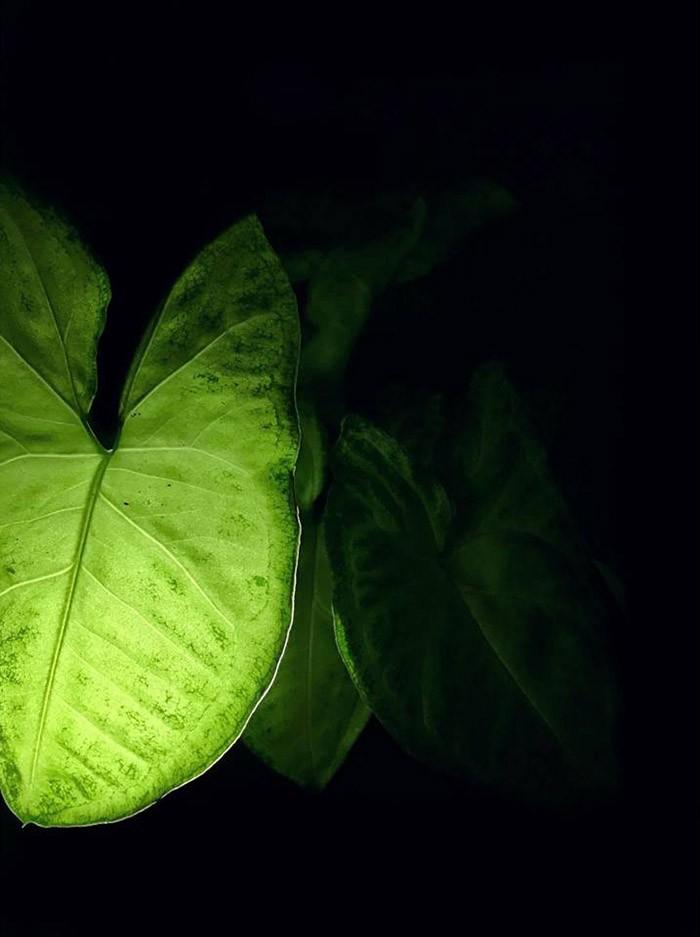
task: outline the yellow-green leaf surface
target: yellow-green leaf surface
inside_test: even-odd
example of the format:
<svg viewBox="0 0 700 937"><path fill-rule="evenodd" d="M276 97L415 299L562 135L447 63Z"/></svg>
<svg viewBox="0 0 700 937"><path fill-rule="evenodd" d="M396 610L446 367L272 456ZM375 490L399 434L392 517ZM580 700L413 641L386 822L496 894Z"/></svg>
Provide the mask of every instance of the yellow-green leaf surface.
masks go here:
<svg viewBox="0 0 700 937"><path fill-rule="evenodd" d="M302 785L315 788L323 788L337 771L368 720L370 712L360 698L340 656L335 641L332 608L332 580L324 543L323 528L312 516L302 514L302 538L295 604L295 615L288 645L274 684L246 730L245 741L254 752L274 769Z"/></svg>
<svg viewBox="0 0 700 937"><path fill-rule="evenodd" d="M87 824L129 816L204 771L236 740L272 680L288 631L299 532L291 485L298 440L293 391L298 345L295 303L288 281L254 217L243 219L206 248L182 275L161 309L134 362L123 396L121 433L114 451L103 450L88 428L86 415L95 391L96 346L109 296L107 279L75 237L52 213L33 205L10 185L0 188L0 748L0 781L7 804L21 820L42 825Z"/></svg>

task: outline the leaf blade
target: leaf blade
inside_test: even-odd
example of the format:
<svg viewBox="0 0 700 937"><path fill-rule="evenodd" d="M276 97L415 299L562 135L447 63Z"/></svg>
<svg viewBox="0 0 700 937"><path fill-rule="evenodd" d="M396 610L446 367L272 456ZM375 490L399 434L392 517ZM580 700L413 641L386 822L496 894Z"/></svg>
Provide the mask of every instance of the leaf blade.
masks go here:
<svg viewBox="0 0 700 937"><path fill-rule="evenodd" d="M19 415L0 437L0 468L8 482L0 491L0 623L0 779L7 804L22 820L43 825L80 825L127 817L204 771L235 741L272 680L291 620L291 592L299 532L292 496L292 472L298 446L293 384L298 346L295 304L289 286L255 219L244 219L209 246L175 285L174 317L160 316L145 345L152 355L138 385L140 420L129 411L115 452L105 453L83 425L84 412L59 399L67 384L57 365L42 374L42 360L54 353L47 328L22 331L17 283L0 328L11 321L14 332L6 344L20 345L36 374L6 349L13 368L1 371L0 401ZM78 400L88 401L100 312L94 302L80 316L93 319L93 343L82 366ZM196 365L188 364L178 328L191 334L196 322L203 323ZM21 378L19 403L12 401L7 373ZM65 274L69 283L85 275L81 265ZM61 308L58 321L70 321L71 311ZM204 350L216 330L223 338ZM187 292L193 277L203 288Z"/></svg>
<svg viewBox="0 0 700 937"><path fill-rule="evenodd" d="M484 487L463 485L457 504L457 517L440 547L439 522L444 517L424 480L395 441L362 420L346 421L336 455L336 479L328 500L328 543L336 581L334 600L339 609L338 644L361 694L398 743L417 757L519 795L538 797L567 796L581 770L593 790L607 787L615 773L611 736L614 708L608 664L595 632L587 623L605 612L582 565L580 547L565 540L569 527L556 494L543 493L539 462L528 479L541 500L521 501L527 488L517 476L511 499L504 492L504 476L497 461L481 461L478 447L469 448L483 475ZM526 524L525 543L506 544L480 524L501 516ZM555 543L533 549L535 523ZM526 599L513 606L514 575ZM512 427L488 425L497 440ZM516 467L523 453L516 445ZM479 393L479 375L473 392Z"/></svg>

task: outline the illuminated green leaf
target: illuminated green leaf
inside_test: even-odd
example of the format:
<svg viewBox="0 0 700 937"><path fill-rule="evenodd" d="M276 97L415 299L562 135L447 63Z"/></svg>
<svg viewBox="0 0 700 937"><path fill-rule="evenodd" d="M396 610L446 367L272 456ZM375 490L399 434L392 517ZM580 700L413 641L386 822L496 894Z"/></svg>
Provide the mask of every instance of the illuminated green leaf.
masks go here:
<svg viewBox="0 0 700 937"><path fill-rule="evenodd" d="M601 580L576 535L569 513L552 481L542 453L532 437L513 392L498 368L485 368L475 375L465 427L454 447L454 471L448 475L451 511L444 510L448 495L438 482L421 473L394 439L359 418L346 419L335 457L335 480L328 499L326 518L328 547L335 579L334 602L339 649L365 701L397 741L414 756L513 793L545 798L580 787L601 790L614 783L614 685L606 649L605 621L610 606L600 590Z"/></svg>
<svg viewBox="0 0 700 937"><path fill-rule="evenodd" d="M274 769L302 785L318 788L325 786L341 764L367 721L369 714L346 670L336 648L331 607L331 576L323 540L323 527L310 515L302 515L302 541L295 598L295 615L288 645L273 686L252 719L245 736L246 744Z"/></svg>
<svg viewBox="0 0 700 937"><path fill-rule="evenodd" d="M129 816L204 771L236 740L271 681L287 635L298 533L291 486L298 436L292 393L298 340L295 304L288 282L254 217L243 219L206 248L181 276L158 314L134 362L123 394L121 431L114 451L105 451L88 429L87 414L95 389L95 351L110 293L106 277L61 220L34 206L11 185L0 188L0 577L0 782L7 803L21 820L47 826L94 823Z"/></svg>

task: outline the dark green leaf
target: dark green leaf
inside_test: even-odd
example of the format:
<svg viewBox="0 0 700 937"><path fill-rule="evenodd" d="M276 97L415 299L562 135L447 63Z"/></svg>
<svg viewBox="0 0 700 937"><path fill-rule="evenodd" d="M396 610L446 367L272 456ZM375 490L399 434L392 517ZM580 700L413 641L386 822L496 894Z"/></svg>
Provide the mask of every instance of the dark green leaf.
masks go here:
<svg viewBox="0 0 700 937"><path fill-rule="evenodd" d="M288 644L274 684L248 726L245 739L252 750L274 769L302 785L318 788L325 786L341 764L367 721L369 712L360 698L338 653L335 641L331 608L331 576L323 540L323 528L309 515L302 515L302 541L295 598L295 617Z"/></svg>
<svg viewBox="0 0 700 937"><path fill-rule="evenodd" d="M379 413L378 422L380 427L396 440L420 470L431 472L438 457L438 447L445 430L445 403L441 395L399 386L394 386L386 391L379 403Z"/></svg>
<svg viewBox="0 0 700 937"><path fill-rule="evenodd" d="M515 204L513 198L502 186L486 181L473 181L427 196L427 216L420 238L406 254L397 269L395 276L397 282L409 281L428 274L439 264L449 259L458 252L466 238L487 223L511 211Z"/></svg>
<svg viewBox="0 0 700 937"><path fill-rule="evenodd" d="M600 790L614 783L614 686L606 650L605 618L610 608L598 588L600 584L510 388L499 369L486 368L473 381L469 412L471 420L455 447L459 473L451 480L452 514L443 510L437 482L425 479L394 440L360 419L347 419L335 455L335 479L326 508L328 547L334 572L339 647L354 680L372 710L405 749L420 758L515 793L548 798L577 786Z"/></svg>
<svg viewBox="0 0 700 937"><path fill-rule="evenodd" d="M342 378L349 356L367 318L373 298L389 284L401 260L418 238L424 221L425 205L419 198L400 225L396 227L387 235L358 247L338 248L329 252L315 270L310 281L306 317L314 330L302 349L301 368L301 382L305 384L311 381L338 382Z"/></svg>
<svg viewBox="0 0 700 937"><path fill-rule="evenodd" d="M306 282L312 275L320 265L323 259L323 252L319 250L310 249L289 254L282 258L283 265L289 279L292 284L296 284Z"/></svg>

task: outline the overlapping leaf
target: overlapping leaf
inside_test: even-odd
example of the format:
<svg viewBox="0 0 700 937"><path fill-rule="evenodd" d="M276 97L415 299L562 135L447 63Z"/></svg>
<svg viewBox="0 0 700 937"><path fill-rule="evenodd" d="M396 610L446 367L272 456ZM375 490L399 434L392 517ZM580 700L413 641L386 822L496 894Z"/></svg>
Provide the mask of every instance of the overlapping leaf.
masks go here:
<svg viewBox="0 0 700 937"><path fill-rule="evenodd" d="M272 688L254 715L246 731L245 742L271 767L305 787L321 788L328 782L343 761L368 719L369 713L359 696L338 653L333 626L331 573L325 548L320 502L316 503L326 481L327 454L322 430L312 404L302 398L300 409L302 438L295 478L296 497L301 509L302 534L295 594L294 621L285 653Z"/></svg>
<svg viewBox="0 0 700 937"><path fill-rule="evenodd" d="M333 776L367 722L369 711L360 698L336 647L331 606L332 594L331 574L324 544L323 527L310 515L302 515L302 540L295 598L295 615L288 645L273 686L252 719L245 736L246 743L271 767L300 784L321 789Z"/></svg>

